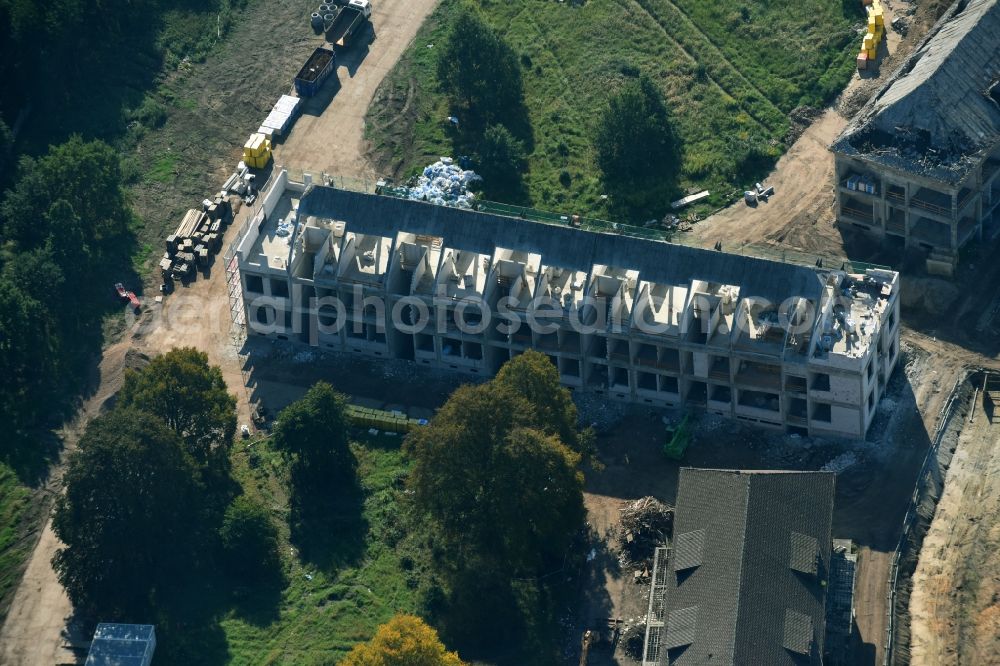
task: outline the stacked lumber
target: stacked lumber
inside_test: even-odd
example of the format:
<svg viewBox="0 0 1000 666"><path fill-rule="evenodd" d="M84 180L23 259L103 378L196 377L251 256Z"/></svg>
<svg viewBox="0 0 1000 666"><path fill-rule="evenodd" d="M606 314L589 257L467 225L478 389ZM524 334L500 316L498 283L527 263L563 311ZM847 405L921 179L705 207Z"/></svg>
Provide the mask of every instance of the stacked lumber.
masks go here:
<svg viewBox="0 0 1000 666"><path fill-rule="evenodd" d="M221 250L224 232L232 218L232 210L229 200L220 195L211 200L207 199L202 202L201 208L188 210L175 232L166 238L166 250L160 262L160 268L165 280L174 279L186 280L193 276L198 268L208 267L212 257Z"/></svg>

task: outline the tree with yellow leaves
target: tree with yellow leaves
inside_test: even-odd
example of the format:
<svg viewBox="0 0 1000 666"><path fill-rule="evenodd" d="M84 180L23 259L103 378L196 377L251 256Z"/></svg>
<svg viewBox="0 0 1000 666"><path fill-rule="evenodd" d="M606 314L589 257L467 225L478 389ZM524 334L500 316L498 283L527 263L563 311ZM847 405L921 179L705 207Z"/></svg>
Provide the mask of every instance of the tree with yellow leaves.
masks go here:
<svg viewBox="0 0 1000 666"><path fill-rule="evenodd" d="M378 629L375 635L369 642L356 645L341 663L341 666L465 666L456 652L448 652L440 640L436 631L419 618L411 615L398 615Z"/></svg>

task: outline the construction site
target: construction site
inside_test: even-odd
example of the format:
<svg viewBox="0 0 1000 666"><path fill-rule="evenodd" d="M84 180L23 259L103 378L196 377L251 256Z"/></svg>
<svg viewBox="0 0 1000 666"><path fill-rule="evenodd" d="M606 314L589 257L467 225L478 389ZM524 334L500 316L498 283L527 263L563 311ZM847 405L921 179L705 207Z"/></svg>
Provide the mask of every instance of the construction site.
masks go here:
<svg viewBox="0 0 1000 666"><path fill-rule="evenodd" d="M863 437L871 423L899 355L898 273L873 267L818 270L618 235L609 235L466 212L457 209L288 181L283 170L263 196L263 205L227 254L236 321L245 322L250 335L302 342L320 348L392 358L484 376L494 375L507 360L529 348L543 350L557 367L564 385L613 399L662 406L696 405L712 413L801 433Z"/></svg>
<svg viewBox="0 0 1000 666"><path fill-rule="evenodd" d="M871 99L834 143L837 220L842 225L860 229L909 248L920 248L927 252L927 272L951 276L958 264L959 250L971 240L991 241L1000 229L1000 134L1000 65L996 61L996 36L1000 30L1000 18L992 2L955 3L940 20L940 24L909 57L896 75Z"/></svg>
<svg viewBox="0 0 1000 666"><path fill-rule="evenodd" d="M1000 415L1000 264L992 261L1000 218L1000 14L996 0L959 0L947 8L900 1L868 3L856 75L835 105L813 116L768 179L774 196L752 209L741 199L674 237L637 226L586 220L567 210L542 217L465 198L460 208L402 194L378 177L365 141L365 115L383 81L437 3L352 0L351 10L304 17L313 33L282 66L283 91L210 173L211 184L171 219L149 285L161 293L130 319L124 338L104 351L99 387L63 434L70 451L86 422L112 402L128 366L178 346L196 346L220 367L249 438L266 437L269 418L322 379L349 396L352 422L368 430L403 434L427 422L455 387L486 380L528 348L547 354L578 406L581 426L594 426L598 471L587 473L584 495L589 533L577 604L564 612L565 664L630 666L694 663L961 664L1000 664L999 458L995 451ZM0 633L0 664L80 663L71 606L50 565L59 541L45 524ZM691 431L679 461L664 455L664 442L683 428ZM908 33L893 27L893 17L907 17Z"/></svg>

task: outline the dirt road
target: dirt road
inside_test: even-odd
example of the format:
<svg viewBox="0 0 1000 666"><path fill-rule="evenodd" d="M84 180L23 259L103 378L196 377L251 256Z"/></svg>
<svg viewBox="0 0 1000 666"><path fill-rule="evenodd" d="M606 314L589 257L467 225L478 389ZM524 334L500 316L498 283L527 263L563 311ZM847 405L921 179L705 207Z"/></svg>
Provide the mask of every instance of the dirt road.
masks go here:
<svg viewBox="0 0 1000 666"><path fill-rule="evenodd" d="M51 566L51 559L62 545L53 532L49 518L43 529L13 599L10 611L0 632L0 665L46 666L74 662L74 654L64 647L63 632L72 613L72 606ZM99 414L104 404L120 388L124 369L129 363L130 342L126 340L106 349L100 366L100 383L97 392L85 402L75 421L62 432L65 453L71 452L86 423ZM55 493L61 488L61 468L57 466L47 485Z"/></svg>
<svg viewBox="0 0 1000 666"><path fill-rule="evenodd" d="M339 59L338 74L342 87L331 99L323 94L306 104L293 132L275 151L275 161L293 171L323 172L349 178L363 178L375 175L364 154L364 118L378 86L412 41L424 19L436 6L438 0L382 0L375 4L372 20L374 39L366 48L361 42Z"/></svg>
<svg viewBox="0 0 1000 666"><path fill-rule="evenodd" d="M833 224L833 159L827 148L848 123L835 109L828 109L806 130L779 161L766 183L775 187L776 195L752 208L741 201L697 224L690 236L696 244L710 247L721 241L725 250L735 251L739 246L748 243L778 245L805 252L818 253L839 249L842 244L841 237Z"/></svg>
<svg viewBox="0 0 1000 666"><path fill-rule="evenodd" d="M828 148L847 125L851 112L889 77L919 41L932 22L921 18L904 39L894 30L888 30L880 51L878 68L854 76L836 103L812 122L779 160L765 183L775 187L775 196L751 208L741 200L701 222L682 241L706 247L722 242L724 250L737 251L742 245L770 246L816 255L845 258L842 236L834 225L833 158ZM887 26L896 12L903 10L910 2L884 3Z"/></svg>

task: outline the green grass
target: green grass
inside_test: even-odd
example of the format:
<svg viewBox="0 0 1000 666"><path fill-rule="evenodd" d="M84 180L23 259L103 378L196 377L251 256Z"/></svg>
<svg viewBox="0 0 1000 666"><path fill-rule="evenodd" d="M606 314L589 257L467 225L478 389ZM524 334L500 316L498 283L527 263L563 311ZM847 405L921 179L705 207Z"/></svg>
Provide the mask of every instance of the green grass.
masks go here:
<svg viewBox="0 0 1000 666"><path fill-rule="evenodd" d="M159 157L151 166L145 175L145 180L162 183L168 183L175 177L175 170L178 160L178 156L173 153L168 153Z"/></svg>
<svg viewBox="0 0 1000 666"><path fill-rule="evenodd" d="M546 2L480 3L485 14L521 56L527 105L535 135L525 180L529 202L534 207L597 217L611 216L596 166L592 141L595 121L610 95L626 78L647 73L664 91L685 146L684 165L678 189L706 188L714 192L708 207L729 202L746 185L763 176L786 148L787 114L799 105L823 106L848 82L853 67L855 4L807 0L796 3L768 3L761 0L622 0L591 0L582 5ZM450 107L438 90L435 73L436 50L432 45L443 43L450 19L460 0L443 1L383 86L383 94L369 110L368 132L378 164L385 172L406 178L438 156L451 153L452 140L445 122Z"/></svg>
<svg viewBox="0 0 1000 666"><path fill-rule="evenodd" d="M208 663L259 664L330 664L342 657L355 643L369 639L378 626L400 612L420 612L421 601L430 583L428 552L421 535L407 533L401 482L408 469L400 448L400 438L381 438L354 444L353 448L359 461L359 474L364 492L363 521L367 526L355 544L349 535L334 547L333 560L340 563L323 568L290 554L287 522L288 508L285 487L287 470L280 456L261 443L254 444L252 460L243 449L234 454L235 472L247 492L272 509L282 529L284 563L287 586L281 590L277 608L268 613L246 613L239 609L229 612L220 622L229 654L224 659L213 659Z"/></svg>
<svg viewBox="0 0 1000 666"><path fill-rule="evenodd" d="M30 505L31 493L19 480L14 470L0 462L0 622L4 618L15 589L20 579L21 567L29 554L33 541L24 533L25 521Z"/></svg>

